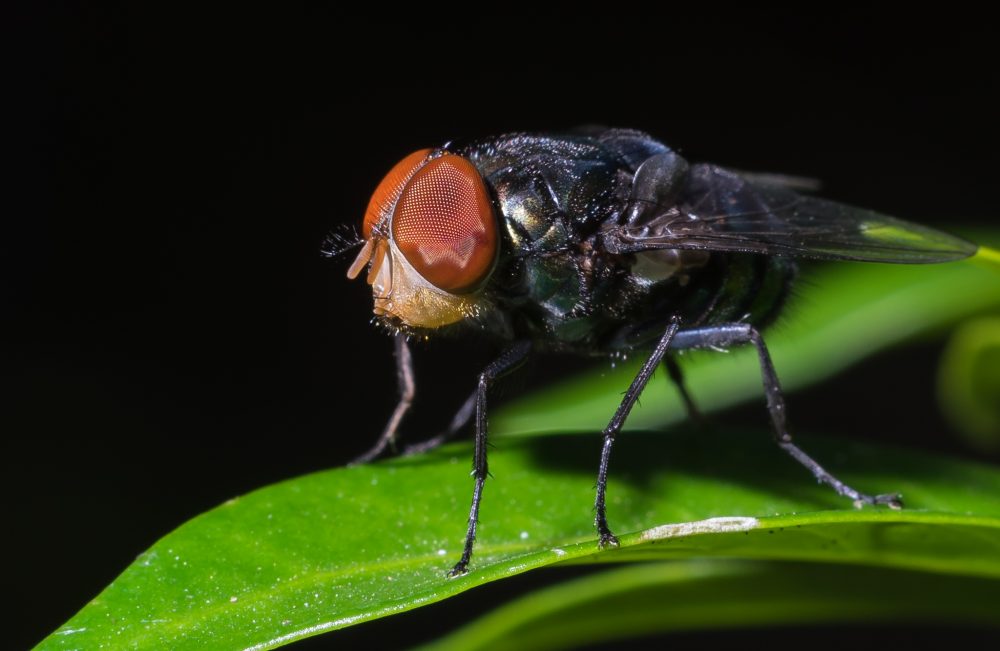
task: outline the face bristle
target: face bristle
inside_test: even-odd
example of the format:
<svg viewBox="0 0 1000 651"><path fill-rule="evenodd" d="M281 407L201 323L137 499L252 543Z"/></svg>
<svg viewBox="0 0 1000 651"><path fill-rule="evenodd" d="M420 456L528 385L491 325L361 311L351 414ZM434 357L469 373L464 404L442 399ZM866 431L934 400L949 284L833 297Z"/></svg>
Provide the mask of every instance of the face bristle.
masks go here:
<svg viewBox="0 0 1000 651"><path fill-rule="evenodd" d="M328 258L334 258L344 254L364 244L365 241L358 232L356 227L347 223L343 223L338 225L326 235L320 248L321 255Z"/></svg>

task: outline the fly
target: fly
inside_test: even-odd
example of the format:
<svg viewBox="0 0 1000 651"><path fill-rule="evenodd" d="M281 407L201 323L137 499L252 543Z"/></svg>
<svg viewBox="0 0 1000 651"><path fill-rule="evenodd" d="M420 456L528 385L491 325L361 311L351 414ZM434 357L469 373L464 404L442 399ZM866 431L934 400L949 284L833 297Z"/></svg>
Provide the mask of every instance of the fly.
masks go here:
<svg viewBox="0 0 1000 651"><path fill-rule="evenodd" d="M441 444L474 418L473 495L462 555L448 575L466 574L472 555L487 466L487 396L492 383L521 366L531 353L555 351L616 358L639 350L648 356L604 430L594 503L600 548L618 545L605 513L608 470L614 440L656 368L663 363L691 415L698 414L670 351L751 344L756 348L776 443L817 478L856 505L903 506L899 494L864 494L834 477L793 442L786 426L784 401L778 378L760 331L777 317L794 282L799 258L897 263L943 263L974 255L977 246L932 229L873 212L797 193L797 179L739 173L711 164L692 164L644 132L620 129L591 129L570 135L513 134L414 152L396 165L378 186L364 215L362 248L347 274L353 279L367 269L376 318L394 334L400 399L376 445L358 461L373 460L391 444L415 394L408 338L465 329L504 344L503 352L479 374L477 386L444 433L407 450L423 451Z"/></svg>

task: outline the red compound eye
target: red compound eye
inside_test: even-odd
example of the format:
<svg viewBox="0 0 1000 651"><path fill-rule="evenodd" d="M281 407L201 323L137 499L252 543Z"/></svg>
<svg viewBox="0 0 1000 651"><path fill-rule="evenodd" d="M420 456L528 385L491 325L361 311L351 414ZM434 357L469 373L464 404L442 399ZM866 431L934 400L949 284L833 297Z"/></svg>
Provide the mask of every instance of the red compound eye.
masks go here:
<svg viewBox="0 0 1000 651"><path fill-rule="evenodd" d="M422 149L411 154L395 165L379 184L371 198L366 211L363 224L363 234L366 239L370 238L373 228L386 213L392 209L408 181L421 166L432 151L429 149Z"/></svg>
<svg viewBox="0 0 1000 651"><path fill-rule="evenodd" d="M473 289L484 280L492 268L497 252L497 225L489 195L484 182L477 169L467 159L454 155L445 155L430 161L416 172L405 185L392 217L392 236L394 242L415 270L430 283L447 292L457 293Z"/></svg>

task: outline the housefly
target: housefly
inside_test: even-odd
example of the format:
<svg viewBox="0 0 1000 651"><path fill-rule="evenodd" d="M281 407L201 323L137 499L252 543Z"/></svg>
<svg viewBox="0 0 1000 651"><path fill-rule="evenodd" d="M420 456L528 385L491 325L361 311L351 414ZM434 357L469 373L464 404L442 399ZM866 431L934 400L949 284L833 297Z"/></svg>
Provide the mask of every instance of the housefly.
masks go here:
<svg viewBox="0 0 1000 651"><path fill-rule="evenodd" d="M462 556L448 574L465 574L472 554L487 468L487 397L490 386L536 352L557 351L607 357L639 351L649 354L604 430L596 487L595 522L601 548L618 545L605 514L608 467L614 440L655 369L663 363L692 415L697 413L670 352L751 344L757 352L776 444L836 492L860 505L903 506L897 494L867 495L841 482L794 443L786 427L784 398L760 330L776 318L795 279L798 258L896 263L942 263L974 255L976 246L941 232L870 211L799 194L790 179L742 174L709 163L690 164L669 147L640 131L596 128L565 135L512 134L414 152L398 163L378 185L363 219L361 249L347 275L354 279L367 267L367 281L373 288L375 318L394 333L400 400L377 443L360 461L372 460L390 445L412 401L415 386L407 338L465 329L504 343L503 352L479 374L477 387L444 434L412 449L430 449L474 419L473 494Z"/></svg>

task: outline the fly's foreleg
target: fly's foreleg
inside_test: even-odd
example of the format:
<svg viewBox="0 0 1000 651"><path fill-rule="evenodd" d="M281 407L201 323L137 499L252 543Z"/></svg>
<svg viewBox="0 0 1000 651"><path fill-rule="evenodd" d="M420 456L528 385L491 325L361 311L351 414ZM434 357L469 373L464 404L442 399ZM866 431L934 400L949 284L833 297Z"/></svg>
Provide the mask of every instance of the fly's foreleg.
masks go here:
<svg viewBox="0 0 1000 651"><path fill-rule="evenodd" d="M827 484L839 494L853 500L856 506L867 504L884 504L897 509L902 507L901 497L897 494L868 495L858 491L836 478L795 444L787 429L785 404L779 381L765 343L757 330L749 324L737 323L682 331L677 334L674 348L725 347L749 343L754 345L758 353L760 369L769 413L772 421L776 443L791 456L810 471L820 483Z"/></svg>
<svg viewBox="0 0 1000 651"><path fill-rule="evenodd" d="M680 318L675 316L671 320L665 332L654 350L632 382L618 408L603 433L604 438L597 482L597 490L595 502L595 522L599 535L599 546L603 548L609 546L618 546L618 540L610 530L606 515L606 500L607 478L610 456L615 437L621 429L631 410L657 367L661 362L680 326Z"/></svg>
<svg viewBox="0 0 1000 651"><path fill-rule="evenodd" d="M372 448L352 461L351 465L366 463L376 458L388 447L395 449L395 440L400 424L412 405L415 394L415 385L412 358L405 336L401 334L396 334L394 339L399 397L398 403L377 442Z"/></svg>
<svg viewBox="0 0 1000 651"><path fill-rule="evenodd" d="M475 540L480 504L485 480L488 475L487 450L487 392L493 382L519 367L526 360L531 348L530 342L524 341L513 344L508 348L480 374L476 394L476 423L475 444L472 473L475 484L462 557L447 575L452 577L465 574L471 557Z"/></svg>

